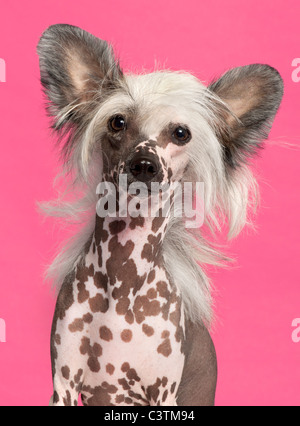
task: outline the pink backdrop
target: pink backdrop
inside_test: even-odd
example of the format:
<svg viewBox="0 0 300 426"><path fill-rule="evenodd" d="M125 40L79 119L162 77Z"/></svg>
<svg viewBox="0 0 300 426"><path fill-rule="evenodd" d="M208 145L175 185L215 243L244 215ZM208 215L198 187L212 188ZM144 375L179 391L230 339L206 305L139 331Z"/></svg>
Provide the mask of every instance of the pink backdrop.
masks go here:
<svg viewBox="0 0 300 426"><path fill-rule="evenodd" d="M299 130L300 84L292 80L292 61L300 56L299 37L299 0L226 0L213 0L206 2L195 0L117 0L101 1L31 0L23 1L10 0L1 5L0 28L0 57L6 61L6 83L0 82L0 138L1 142L0 171L1 198L0 225L1 244L0 253L1 282L0 287L0 317L6 323L6 342L0 342L0 405L47 405L51 392L51 377L49 347L49 335L55 300L42 280L43 268L50 260L63 233L51 222L43 222L36 209L35 201L53 198L52 181L58 165L45 114L40 84L36 45L41 34L51 23L68 23L77 25L114 44L125 69L152 69L155 60L173 69L190 70L206 82L230 67L260 62L270 64L279 70L285 80L285 96L265 150L255 162L261 185L262 203L257 219L257 233L249 229L228 246L228 251L238 259L232 269L211 271L216 291L216 321L213 332L218 357L219 375L216 399L216 405L298 405L300 401L299 389L300 373L300 344L292 341L292 320L300 317L299 272L299 216L300 134ZM281 147L281 142L287 142L295 146Z"/></svg>

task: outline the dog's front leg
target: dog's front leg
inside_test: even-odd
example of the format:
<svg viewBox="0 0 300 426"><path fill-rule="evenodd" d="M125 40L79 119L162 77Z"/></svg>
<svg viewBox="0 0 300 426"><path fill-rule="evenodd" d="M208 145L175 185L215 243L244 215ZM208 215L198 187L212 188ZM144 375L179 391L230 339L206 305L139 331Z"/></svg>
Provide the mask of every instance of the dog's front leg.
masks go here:
<svg viewBox="0 0 300 426"><path fill-rule="evenodd" d="M80 356L76 356L80 345L74 344L75 342L70 339L71 335L67 333L63 333L61 328L59 335L53 336L51 347L51 356L53 376L53 394L50 401L50 406L76 406L78 402L78 397L80 393L83 379L83 368L82 368ZM61 340L57 337L61 335Z"/></svg>
<svg viewBox="0 0 300 426"><path fill-rule="evenodd" d="M84 340L82 336L83 332L89 321L88 315L83 316L81 305L77 303L76 285L67 278L59 293L52 325L51 338L51 355L53 386L53 394L50 401L50 406L76 406L78 401L78 397L81 391L86 363L84 362L85 346L83 346ZM85 337L89 331L85 330Z"/></svg>
<svg viewBox="0 0 300 426"><path fill-rule="evenodd" d="M69 385L60 377L56 376L54 379L53 388L53 394L50 400L49 406L78 406L78 399L79 393L76 388Z"/></svg>

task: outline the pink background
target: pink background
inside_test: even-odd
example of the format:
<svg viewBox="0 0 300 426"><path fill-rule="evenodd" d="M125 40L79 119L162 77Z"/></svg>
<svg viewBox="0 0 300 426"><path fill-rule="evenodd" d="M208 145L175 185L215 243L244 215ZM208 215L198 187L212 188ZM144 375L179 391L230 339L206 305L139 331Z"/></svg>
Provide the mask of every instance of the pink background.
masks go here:
<svg viewBox="0 0 300 426"><path fill-rule="evenodd" d="M217 292L216 301L217 319L212 333L218 355L219 375L216 399L216 405L298 405L300 401L300 345L292 342L292 319L300 317L299 272L299 219L300 133L299 128L300 84L292 81L292 59L300 57L299 32L299 0L226 0L199 1L153 0L84 0L34 0L20 1L10 0L1 5L0 28L0 57L6 60L7 82L0 84L0 187L1 200L0 223L1 246L0 251L0 318L5 319L7 330L6 343L0 343L0 405L47 405L52 390L49 349L49 336L55 300L42 280L43 271L64 234L50 221L43 222L36 209L35 201L52 199L55 194L51 185L58 166L53 140L50 136L40 85L36 45L41 34L51 23L68 23L77 25L114 44L124 68L135 70L152 69L155 60L169 68L190 70L205 82L231 67L260 62L270 64L279 70L285 80L285 96L265 150L254 164L260 179L262 204L257 217L257 231L247 230L236 240L228 245L228 252L236 256L235 266L227 270L212 270L211 274ZM279 146L283 141L295 146Z"/></svg>

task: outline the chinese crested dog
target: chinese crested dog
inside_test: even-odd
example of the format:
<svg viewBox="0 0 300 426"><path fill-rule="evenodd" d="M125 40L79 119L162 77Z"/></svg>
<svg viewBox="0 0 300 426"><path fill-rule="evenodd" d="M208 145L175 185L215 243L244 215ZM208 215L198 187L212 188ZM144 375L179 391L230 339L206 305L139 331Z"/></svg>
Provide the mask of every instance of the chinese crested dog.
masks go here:
<svg viewBox="0 0 300 426"><path fill-rule="evenodd" d="M212 317L210 283L204 271L205 264L221 264L222 257L207 240L203 229L218 229L227 220L230 238L236 236L244 226L256 195L256 183L249 167L249 160L267 136L283 95L283 82L277 71L270 66L258 64L233 68L207 87L191 74L184 72L159 71L137 75L123 72L108 43L76 27L65 25L54 25L44 32L38 46L42 84L48 100L48 111L61 141L65 174L73 178L71 191L82 195L72 202L49 203L46 210L51 215L87 220L85 226L57 257L48 270L59 290L51 334L51 353L54 390L50 405L77 405L79 393L84 405L214 405L217 371L215 351L208 330ZM176 214L175 198L182 200L188 191L191 199L196 195L196 183L203 183L203 228L187 225L188 213ZM142 208L155 194L158 201L151 207ZM165 184L169 189L166 198L162 189ZM175 195L174 184L182 189Z"/></svg>

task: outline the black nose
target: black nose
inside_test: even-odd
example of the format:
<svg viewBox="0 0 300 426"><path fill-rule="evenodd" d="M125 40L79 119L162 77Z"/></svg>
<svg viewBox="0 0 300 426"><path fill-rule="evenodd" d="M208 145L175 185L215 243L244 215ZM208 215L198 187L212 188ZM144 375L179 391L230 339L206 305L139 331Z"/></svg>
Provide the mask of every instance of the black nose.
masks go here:
<svg viewBox="0 0 300 426"><path fill-rule="evenodd" d="M130 170L133 176L138 180L144 182L148 182L152 180L158 173L159 169L159 166L155 158L146 158L148 157L138 155L134 157L131 161L130 166Z"/></svg>

